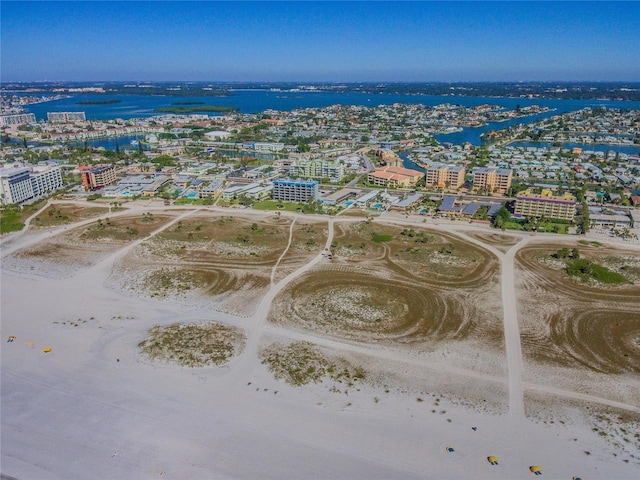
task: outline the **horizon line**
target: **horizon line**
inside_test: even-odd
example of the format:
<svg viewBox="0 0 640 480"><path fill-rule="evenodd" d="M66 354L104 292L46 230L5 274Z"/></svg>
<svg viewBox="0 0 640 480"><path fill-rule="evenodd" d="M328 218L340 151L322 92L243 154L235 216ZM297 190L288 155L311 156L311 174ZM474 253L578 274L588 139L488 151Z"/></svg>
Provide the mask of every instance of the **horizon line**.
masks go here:
<svg viewBox="0 0 640 480"><path fill-rule="evenodd" d="M359 81L355 80L346 81L330 80L322 81L324 80L182 80L178 79L164 80L132 79L110 80L79 80L61 79L51 80L45 79L43 80L0 80L0 87L5 84L10 83L120 83L128 82L137 83L177 83L192 84L197 83L232 84L254 84L258 83L271 84L277 83L284 84L396 84L445 84L460 83L458 84L501 83L515 84L522 83L566 83L570 84L581 83L635 83L640 84L640 79L634 80L590 80L586 79L580 80L538 80L534 79L520 80L418 80L414 81L392 80L363 80Z"/></svg>

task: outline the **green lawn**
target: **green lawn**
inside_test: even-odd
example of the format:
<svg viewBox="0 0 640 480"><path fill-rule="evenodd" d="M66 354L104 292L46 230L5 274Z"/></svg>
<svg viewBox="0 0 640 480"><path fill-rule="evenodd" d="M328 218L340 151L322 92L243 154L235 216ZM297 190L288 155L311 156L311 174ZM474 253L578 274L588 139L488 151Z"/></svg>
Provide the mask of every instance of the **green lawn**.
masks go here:
<svg viewBox="0 0 640 480"><path fill-rule="evenodd" d="M21 208L14 206L5 207L0 210L0 235L11 232L23 230L25 220L43 206L45 200L41 200L30 205L24 206Z"/></svg>
<svg viewBox="0 0 640 480"><path fill-rule="evenodd" d="M310 205L305 203L291 202L279 202L275 200L265 200L261 201L258 201L253 204L252 208L258 210L263 210L286 211L296 212L301 210L306 213L323 213L322 209L312 211Z"/></svg>
<svg viewBox="0 0 640 480"><path fill-rule="evenodd" d="M24 226L18 211L13 209L5 208L0 213L0 233L3 234L16 231L20 231Z"/></svg>
<svg viewBox="0 0 640 480"><path fill-rule="evenodd" d="M393 240L393 235L387 235L383 234L373 233L372 238L373 241L377 243L381 243L388 242L392 240Z"/></svg>

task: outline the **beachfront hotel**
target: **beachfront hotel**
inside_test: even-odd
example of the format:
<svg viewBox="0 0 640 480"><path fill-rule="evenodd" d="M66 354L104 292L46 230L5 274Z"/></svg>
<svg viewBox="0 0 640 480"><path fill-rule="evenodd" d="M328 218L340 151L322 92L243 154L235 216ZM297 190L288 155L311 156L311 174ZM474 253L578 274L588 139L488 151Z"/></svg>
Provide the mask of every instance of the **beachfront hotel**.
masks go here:
<svg viewBox="0 0 640 480"><path fill-rule="evenodd" d="M24 167L22 168L4 168L0 169L0 203L3 205L24 203L41 198L57 190L62 187L63 183L60 167L36 167L30 168Z"/></svg>
<svg viewBox="0 0 640 480"><path fill-rule="evenodd" d="M554 196L550 190L543 189L540 194L534 194L529 190L522 191L517 194L514 215L515 218L521 218L532 217L539 218L543 217L557 219L572 221L574 219L576 207L576 198L567 193L562 196Z"/></svg>

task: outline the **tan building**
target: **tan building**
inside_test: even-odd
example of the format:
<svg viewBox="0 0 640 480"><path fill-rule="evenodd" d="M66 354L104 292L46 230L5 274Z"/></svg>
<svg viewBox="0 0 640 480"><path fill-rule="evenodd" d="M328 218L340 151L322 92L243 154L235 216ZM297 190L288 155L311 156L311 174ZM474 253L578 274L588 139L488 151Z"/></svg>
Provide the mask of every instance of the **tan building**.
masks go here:
<svg viewBox="0 0 640 480"><path fill-rule="evenodd" d="M426 169L425 173L426 177L425 186L446 187L450 189L459 189L464 184L466 171L464 167L458 166L439 164L434 164Z"/></svg>
<svg viewBox="0 0 640 480"><path fill-rule="evenodd" d="M561 196L554 196L550 190L543 189L540 194L533 194L529 189L518 193L516 200L514 215L517 218L533 217L538 218L542 217L572 221L574 219L576 207L576 198L569 194Z"/></svg>
<svg viewBox="0 0 640 480"><path fill-rule="evenodd" d="M82 182L86 190L93 190L97 188L101 188L107 185L114 183L117 179L116 174L116 170L114 165L100 165L82 170L81 172Z"/></svg>
<svg viewBox="0 0 640 480"><path fill-rule="evenodd" d="M455 189L459 189L463 186L465 182L465 178L466 170L463 166L455 166L448 169L447 176L447 180L449 183L449 188Z"/></svg>
<svg viewBox="0 0 640 480"><path fill-rule="evenodd" d="M371 184L378 186L393 187L407 187L414 186L419 179L423 177L423 173L419 171L393 166L386 166L377 169L373 172L370 172L367 177L367 181Z"/></svg>
<svg viewBox="0 0 640 480"><path fill-rule="evenodd" d="M505 194L511 186L513 174L512 169L502 169L487 167L483 167L473 170L473 189L477 190L477 191L485 189L489 192L493 192Z"/></svg>
<svg viewBox="0 0 640 480"><path fill-rule="evenodd" d="M427 186L444 187L445 185L448 170L448 166L441 164L435 164L428 167L425 171L425 185Z"/></svg>

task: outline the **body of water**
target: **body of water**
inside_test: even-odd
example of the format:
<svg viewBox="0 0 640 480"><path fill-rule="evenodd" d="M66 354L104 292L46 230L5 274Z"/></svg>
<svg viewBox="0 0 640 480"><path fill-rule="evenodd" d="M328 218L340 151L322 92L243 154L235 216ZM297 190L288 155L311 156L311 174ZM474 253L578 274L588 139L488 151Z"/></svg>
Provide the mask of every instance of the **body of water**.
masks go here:
<svg viewBox="0 0 640 480"><path fill-rule="evenodd" d="M116 137L108 137L97 139L91 139L86 141L86 145L97 148L102 147L108 150L116 150L116 144L121 149L137 149L140 147L135 143L141 140L144 141L145 135L143 134L139 134L137 135L128 135ZM85 142L83 141L75 141L70 144L74 146L83 146ZM149 146L143 145L143 149L148 150Z"/></svg>
<svg viewBox="0 0 640 480"><path fill-rule="evenodd" d="M601 100L571 100L477 97L408 95L320 92L276 92L260 90L234 91L223 97L197 97L87 94L76 95L55 101L29 105L25 107L27 111L34 114L39 121L47 118L47 112L76 111L85 111L88 120L97 120L143 118L161 114L154 109L169 106L178 102L200 102L204 105L217 105L235 107L242 113L258 113L268 109L288 111L298 108L326 107L332 105L359 105L373 107L397 103L406 104L420 104L431 106L447 103L469 107L485 104L497 105L512 110L519 106L539 105L548 107L554 110L536 115L502 122L493 122L483 127L465 128L460 132L436 135L437 141L458 144L469 142L475 145L481 145L480 135L491 130L496 130L519 124L525 124L551 116L588 107L601 106L613 108L640 109L640 102ZM81 101L106 100L119 100L118 103L92 105L77 104Z"/></svg>
<svg viewBox="0 0 640 480"><path fill-rule="evenodd" d="M261 160L270 161L277 160L275 159L279 158L276 154L257 152L251 152L243 150L224 149L220 149L216 148L215 152L229 157L236 158L253 158ZM279 157L282 158L283 154Z"/></svg>
<svg viewBox="0 0 640 480"><path fill-rule="evenodd" d="M408 156L408 153L403 151L399 153L399 157L403 160L403 164L404 168L410 169L422 172L426 171L425 170L425 169L411 160Z"/></svg>

